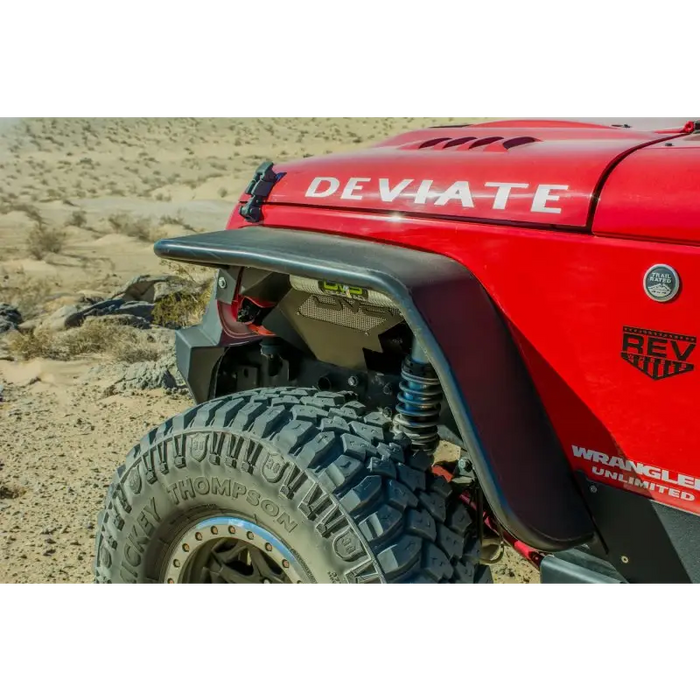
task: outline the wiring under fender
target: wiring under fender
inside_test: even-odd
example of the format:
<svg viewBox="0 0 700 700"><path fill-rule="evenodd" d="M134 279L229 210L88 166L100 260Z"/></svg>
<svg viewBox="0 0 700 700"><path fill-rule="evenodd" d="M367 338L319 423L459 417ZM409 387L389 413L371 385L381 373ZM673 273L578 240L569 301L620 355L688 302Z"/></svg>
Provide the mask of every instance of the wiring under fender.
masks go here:
<svg viewBox="0 0 700 700"><path fill-rule="evenodd" d="M505 555L506 542L503 530L498 522L495 523L495 532L489 528L491 535L487 535L485 525L485 521L487 514L484 505L483 493L480 488L476 487L476 496L478 531L478 537L481 544L481 552L480 563L488 566L492 566L501 562ZM493 534L498 534L498 537L494 537ZM484 556L490 554L492 556Z"/></svg>
<svg viewBox="0 0 700 700"><path fill-rule="evenodd" d="M472 469L471 461L464 456L454 462L439 462L433 466L433 473L443 477L455 488L461 492L460 496L464 502L468 506L477 522L477 532L481 547L480 565L492 566L501 562L505 555L507 538L499 523L487 524L490 518L482 493Z"/></svg>

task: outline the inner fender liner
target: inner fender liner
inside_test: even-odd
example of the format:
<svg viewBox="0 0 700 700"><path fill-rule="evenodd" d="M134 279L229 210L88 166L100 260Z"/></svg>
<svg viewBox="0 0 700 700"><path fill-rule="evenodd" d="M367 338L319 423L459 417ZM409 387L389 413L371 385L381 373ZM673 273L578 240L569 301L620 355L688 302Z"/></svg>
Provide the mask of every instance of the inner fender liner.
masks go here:
<svg viewBox="0 0 700 700"><path fill-rule="evenodd" d="M223 268L241 266L358 286L381 292L393 299L434 365L484 493L498 520L513 536L532 547L545 552L563 551L591 540L595 530L564 453L554 433L522 359L499 311L476 278L461 264L443 256L365 240L296 230L252 226L234 230L160 241L154 246L157 255L168 260Z"/></svg>

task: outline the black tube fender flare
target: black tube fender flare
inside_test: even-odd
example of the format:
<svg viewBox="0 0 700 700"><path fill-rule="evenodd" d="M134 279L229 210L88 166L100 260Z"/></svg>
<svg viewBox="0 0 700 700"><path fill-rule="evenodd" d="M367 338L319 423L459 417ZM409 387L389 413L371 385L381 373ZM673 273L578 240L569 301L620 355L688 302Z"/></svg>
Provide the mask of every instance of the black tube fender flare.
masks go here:
<svg viewBox="0 0 700 700"><path fill-rule="evenodd" d="M596 531L561 445L557 439L517 347L498 309L474 275L460 263L443 256L361 239L304 231L251 225L240 229L159 241L155 246L156 254L164 259L219 268L246 267L359 286L384 293L395 301L436 370L487 501L503 527L516 538L543 552L562 551L591 541Z"/></svg>

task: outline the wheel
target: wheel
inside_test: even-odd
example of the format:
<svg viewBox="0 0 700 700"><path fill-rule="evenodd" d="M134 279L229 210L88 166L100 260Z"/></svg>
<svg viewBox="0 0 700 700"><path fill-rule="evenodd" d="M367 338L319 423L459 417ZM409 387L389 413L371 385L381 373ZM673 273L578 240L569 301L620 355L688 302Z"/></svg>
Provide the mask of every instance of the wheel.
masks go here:
<svg viewBox="0 0 700 700"><path fill-rule="evenodd" d="M490 581L490 572L478 563L478 545L468 512L444 478L433 475L426 460L408 459L404 444L389 432L390 422L382 413L370 413L350 395L289 388L254 390L192 408L150 432L128 456L109 489L99 523L96 545L95 573L97 582L241 583L362 582L465 583Z"/></svg>

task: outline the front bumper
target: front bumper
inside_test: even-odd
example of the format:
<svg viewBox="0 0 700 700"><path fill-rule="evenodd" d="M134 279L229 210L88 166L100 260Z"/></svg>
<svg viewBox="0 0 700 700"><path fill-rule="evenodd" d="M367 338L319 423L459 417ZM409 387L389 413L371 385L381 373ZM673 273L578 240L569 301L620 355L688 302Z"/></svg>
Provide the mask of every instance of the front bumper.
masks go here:
<svg viewBox="0 0 700 700"><path fill-rule="evenodd" d="M212 341L203 331L201 325L177 331L175 342L176 346L176 360L178 369L185 381L196 404L204 403L213 397L218 365L225 353L225 348Z"/></svg>

